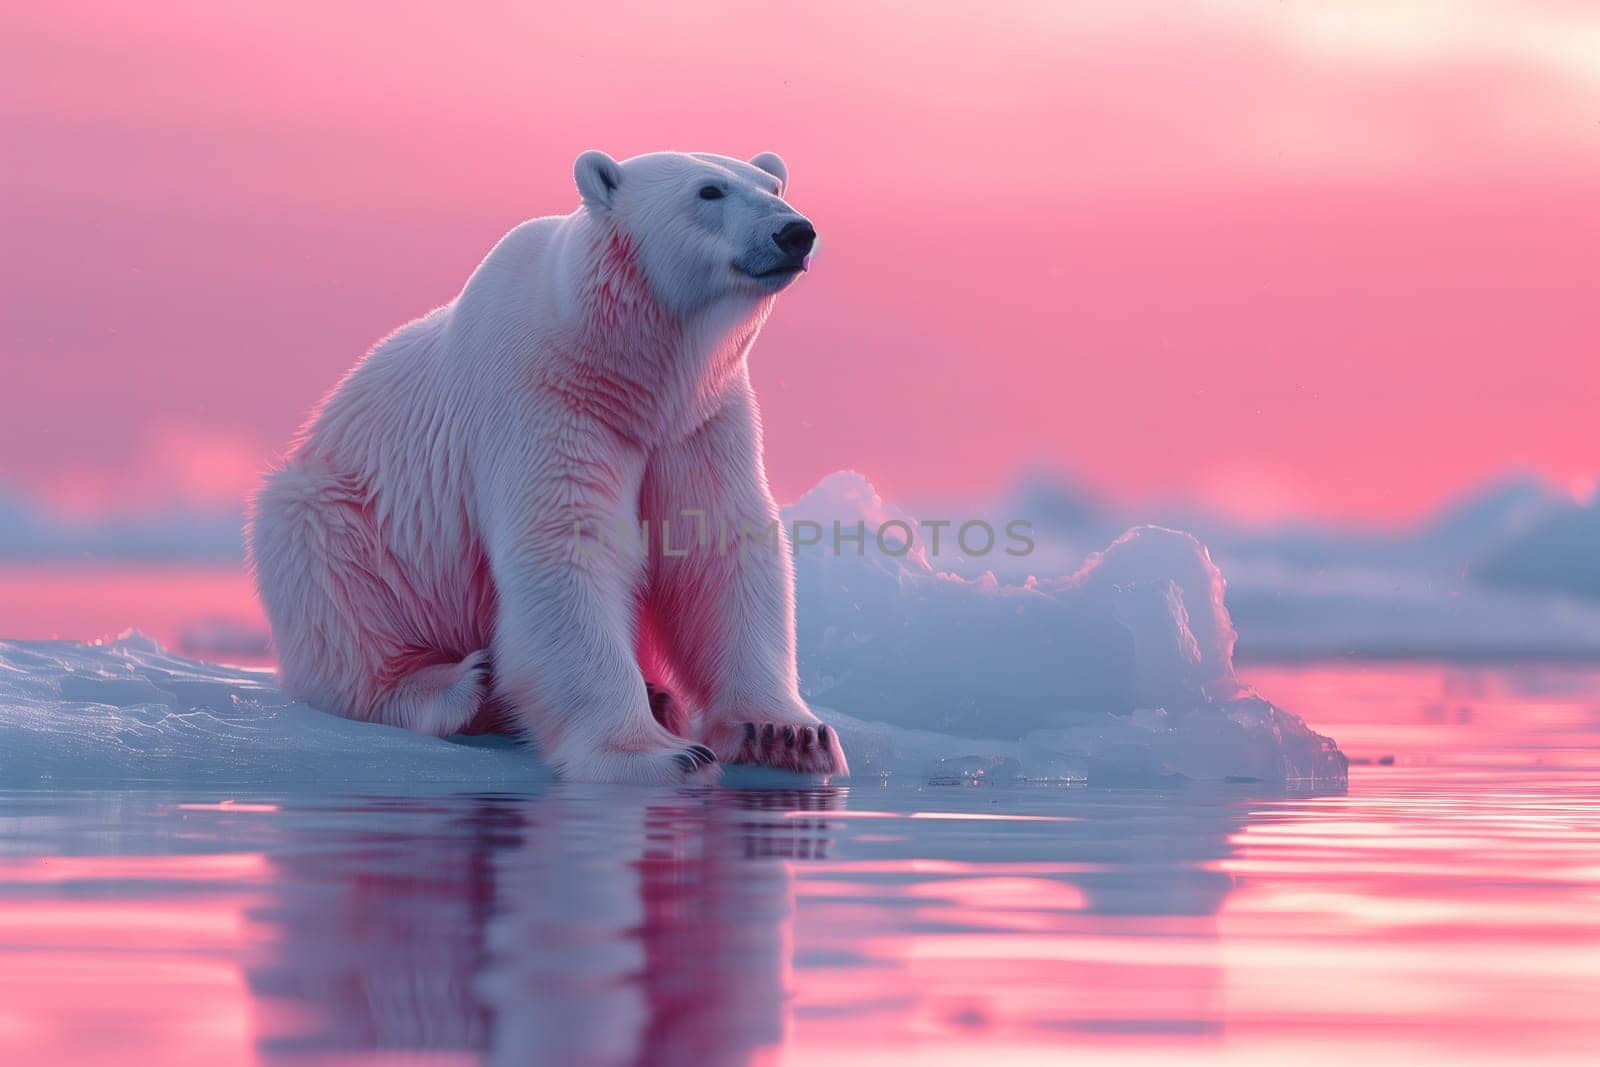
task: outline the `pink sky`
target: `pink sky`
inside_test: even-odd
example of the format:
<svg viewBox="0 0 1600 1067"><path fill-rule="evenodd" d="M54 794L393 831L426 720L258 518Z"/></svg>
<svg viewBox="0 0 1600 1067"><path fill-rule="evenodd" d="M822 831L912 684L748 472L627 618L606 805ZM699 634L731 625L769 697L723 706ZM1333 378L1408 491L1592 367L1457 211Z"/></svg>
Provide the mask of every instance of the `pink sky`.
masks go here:
<svg viewBox="0 0 1600 1067"><path fill-rule="evenodd" d="M833 468L859 468L891 496L985 492L1025 465L1050 462L1121 502L1184 495L1257 519L1295 514L1399 522L1508 467L1529 467L1576 486L1600 469L1600 6L1573 0L1214 2L1201 14L1174 3L773 5L702 0L672 16L651 5L609 2L577 15L510 3L427 13L298 3L17 5L0 17L0 482L73 509L235 499L326 388L376 337L451 297L495 238L522 218L572 209L571 159L590 146L622 156L665 147L786 156L794 203L813 217L824 240L815 270L785 299L756 353L775 488L791 498Z"/></svg>

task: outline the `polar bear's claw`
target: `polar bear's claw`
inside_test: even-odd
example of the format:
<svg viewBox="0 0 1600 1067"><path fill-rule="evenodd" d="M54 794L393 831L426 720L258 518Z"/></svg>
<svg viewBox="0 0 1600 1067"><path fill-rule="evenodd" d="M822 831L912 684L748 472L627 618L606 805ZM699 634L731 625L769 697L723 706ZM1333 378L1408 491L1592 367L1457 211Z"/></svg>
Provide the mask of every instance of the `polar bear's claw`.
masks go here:
<svg viewBox="0 0 1600 1067"><path fill-rule="evenodd" d="M719 778L721 769L714 753L702 744L686 744L681 747L640 751L628 751L611 748L570 755L554 754L550 761L559 778L566 780L628 785L659 786L678 786L688 784L711 784Z"/></svg>
<svg viewBox="0 0 1600 1067"><path fill-rule="evenodd" d="M848 765L838 741L836 732L819 723L813 724L743 721L737 724L735 751L725 752L724 759L728 763L761 765L807 774L848 774Z"/></svg>
<svg viewBox="0 0 1600 1067"><path fill-rule="evenodd" d="M717 757L712 750L702 744L691 744L686 748L672 754L672 760L682 771L685 776L692 776L704 768L712 768L711 774L716 774Z"/></svg>

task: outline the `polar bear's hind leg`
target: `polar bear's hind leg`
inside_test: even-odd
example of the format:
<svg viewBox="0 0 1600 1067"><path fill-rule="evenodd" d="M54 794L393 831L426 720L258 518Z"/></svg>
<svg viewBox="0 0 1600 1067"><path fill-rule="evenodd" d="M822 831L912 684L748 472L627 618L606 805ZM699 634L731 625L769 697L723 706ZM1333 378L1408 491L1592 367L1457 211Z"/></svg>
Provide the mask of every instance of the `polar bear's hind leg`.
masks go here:
<svg viewBox="0 0 1600 1067"><path fill-rule="evenodd" d="M407 633L404 583L384 580L396 570L374 528L368 496L355 481L288 467L273 474L255 501L249 536L251 557L262 599L272 626L282 684L291 694L324 711L444 737L462 730L486 707L494 681L489 650L470 652L429 648Z"/></svg>
<svg viewBox="0 0 1600 1067"><path fill-rule="evenodd" d="M492 660L489 650L479 650L456 662L437 662L412 668L381 689L382 694L370 719L437 736L446 736L460 731L473 721L490 697L492 688Z"/></svg>

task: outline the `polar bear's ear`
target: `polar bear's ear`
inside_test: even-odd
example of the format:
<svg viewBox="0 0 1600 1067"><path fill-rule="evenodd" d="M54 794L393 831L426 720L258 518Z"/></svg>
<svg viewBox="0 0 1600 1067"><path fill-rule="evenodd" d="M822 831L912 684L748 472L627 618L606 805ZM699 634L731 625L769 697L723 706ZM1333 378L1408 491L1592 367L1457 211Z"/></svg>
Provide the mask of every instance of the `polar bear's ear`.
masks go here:
<svg viewBox="0 0 1600 1067"><path fill-rule="evenodd" d="M620 167L614 159L602 151L590 150L582 153L576 160L574 170L577 187L585 204L594 208L606 208L610 206L614 192L620 184L622 178Z"/></svg>
<svg viewBox="0 0 1600 1067"><path fill-rule="evenodd" d="M779 181L779 194L782 195L788 185L788 173L786 165L776 153L770 152L763 152L750 159L750 164L774 176Z"/></svg>

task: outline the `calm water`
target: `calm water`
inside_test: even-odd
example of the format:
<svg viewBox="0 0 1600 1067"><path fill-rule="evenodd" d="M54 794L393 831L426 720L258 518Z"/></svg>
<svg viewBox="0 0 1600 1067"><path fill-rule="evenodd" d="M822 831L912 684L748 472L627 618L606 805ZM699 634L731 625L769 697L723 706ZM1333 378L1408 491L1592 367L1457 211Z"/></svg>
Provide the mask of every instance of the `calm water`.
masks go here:
<svg viewBox="0 0 1600 1067"><path fill-rule="evenodd" d="M0 1063L466 1062L564 1064L1176 1062L1340 1063L1593 1062L1600 1020L1600 673L1547 667L1510 670L1342 667L1246 670L1265 692L1338 738L1355 761L1347 796L1264 795L1252 785L1146 790L855 785L841 790L656 793L559 786L537 795L434 798L180 795L154 792L0 794Z"/></svg>

